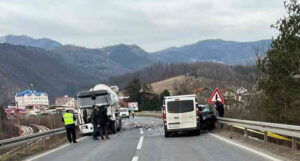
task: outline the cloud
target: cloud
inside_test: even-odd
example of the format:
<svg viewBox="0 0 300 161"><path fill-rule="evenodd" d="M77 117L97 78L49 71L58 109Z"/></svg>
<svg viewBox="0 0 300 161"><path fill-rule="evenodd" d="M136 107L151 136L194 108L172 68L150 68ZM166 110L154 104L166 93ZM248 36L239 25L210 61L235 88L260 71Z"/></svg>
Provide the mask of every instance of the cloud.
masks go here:
<svg viewBox="0 0 300 161"><path fill-rule="evenodd" d="M103 0L99 1L91 0L42 0L44 1L34 0L21 1L15 0L2 0L0 3L0 35L13 34L25 34L35 37L46 37L57 40L66 44L73 44L95 48L122 43L136 44L149 51L153 51L158 50L172 46L179 46L205 39L214 38L241 41L248 41L271 38L274 33L270 27L278 19L284 14L283 1L263 0L251 0L247 1L239 0L166 0Z"/></svg>

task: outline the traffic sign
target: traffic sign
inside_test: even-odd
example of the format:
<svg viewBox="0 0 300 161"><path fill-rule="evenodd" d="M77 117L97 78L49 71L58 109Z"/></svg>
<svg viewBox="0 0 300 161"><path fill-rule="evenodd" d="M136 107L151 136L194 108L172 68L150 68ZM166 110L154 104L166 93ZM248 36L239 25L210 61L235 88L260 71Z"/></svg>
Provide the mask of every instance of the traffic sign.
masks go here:
<svg viewBox="0 0 300 161"><path fill-rule="evenodd" d="M211 96L208 100L208 103L214 103L218 101L224 104L224 99L222 95L221 94L221 93L217 87L213 92Z"/></svg>

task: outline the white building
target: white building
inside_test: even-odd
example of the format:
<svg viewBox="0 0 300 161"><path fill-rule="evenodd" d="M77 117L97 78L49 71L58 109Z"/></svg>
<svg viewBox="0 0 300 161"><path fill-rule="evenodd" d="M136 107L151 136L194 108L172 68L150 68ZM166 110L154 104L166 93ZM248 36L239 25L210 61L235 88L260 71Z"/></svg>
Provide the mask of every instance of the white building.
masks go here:
<svg viewBox="0 0 300 161"><path fill-rule="evenodd" d="M26 90L21 92L20 92L15 95L15 101L18 107L22 108L21 107L26 109L26 113L27 112L31 113L32 111L36 112L40 112L44 110L45 108L45 107L49 106L49 103L48 94L44 92L40 92L33 90Z"/></svg>
<svg viewBox="0 0 300 161"><path fill-rule="evenodd" d="M55 100L55 106L58 108L75 108L76 106L76 102L75 98L70 97L67 95L63 96L65 97L57 97Z"/></svg>
<svg viewBox="0 0 300 161"><path fill-rule="evenodd" d="M240 88L236 90L237 97L236 95L237 98L235 99L241 102L243 101L243 97L250 95L249 94L248 90L246 88L242 87L240 87Z"/></svg>

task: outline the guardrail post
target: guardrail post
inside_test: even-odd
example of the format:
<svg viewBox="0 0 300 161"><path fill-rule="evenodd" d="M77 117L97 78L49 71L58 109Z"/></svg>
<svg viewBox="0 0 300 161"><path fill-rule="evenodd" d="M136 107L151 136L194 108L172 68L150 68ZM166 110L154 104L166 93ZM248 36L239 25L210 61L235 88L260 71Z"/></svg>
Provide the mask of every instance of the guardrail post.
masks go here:
<svg viewBox="0 0 300 161"><path fill-rule="evenodd" d="M266 144L268 141L268 134L266 130L264 133L264 143Z"/></svg>
<svg viewBox="0 0 300 161"><path fill-rule="evenodd" d="M247 139L248 135L248 131L246 127L244 130L244 137L246 137Z"/></svg>
<svg viewBox="0 0 300 161"><path fill-rule="evenodd" d="M234 137L233 136L233 125L230 125L230 138Z"/></svg>
<svg viewBox="0 0 300 161"><path fill-rule="evenodd" d="M43 149L46 149L46 145L45 140L43 137L42 142Z"/></svg>
<svg viewBox="0 0 300 161"><path fill-rule="evenodd" d="M292 149L293 151L297 150L296 138L294 136L292 139Z"/></svg>

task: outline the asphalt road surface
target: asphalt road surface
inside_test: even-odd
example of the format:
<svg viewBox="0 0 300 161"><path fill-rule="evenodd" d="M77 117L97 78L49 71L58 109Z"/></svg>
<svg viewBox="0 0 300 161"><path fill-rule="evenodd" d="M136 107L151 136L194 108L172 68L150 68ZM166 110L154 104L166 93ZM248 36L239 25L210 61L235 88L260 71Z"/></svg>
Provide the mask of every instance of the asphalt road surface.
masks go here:
<svg viewBox="0 0 300 161"><path fill-rule="evenodd" d="M21 132L21 136L25 136L31 134L35 133L34 132L33 128L29 126L24 125L20 125Z"/></svg>
<svg viewBox="0 0 300 161"><path fill-rule="evenodd" d="M49 161L53 160L58 161L140 161L220 161L259 161L276 160L274 159L265 157L258 154L229 143L210 134L201 134L200 136L196 136L185 134L178 135L168 138L164 137L162 121L158 119L142 117L137 117L134 119L123 119L123 130L116 134L110 135L111 139L109 140L100 140L94 141L91 136L85 137L76 144L68 144L54 151L42 154L42 155L31 158L28 160L41 161Z"/></svg>

